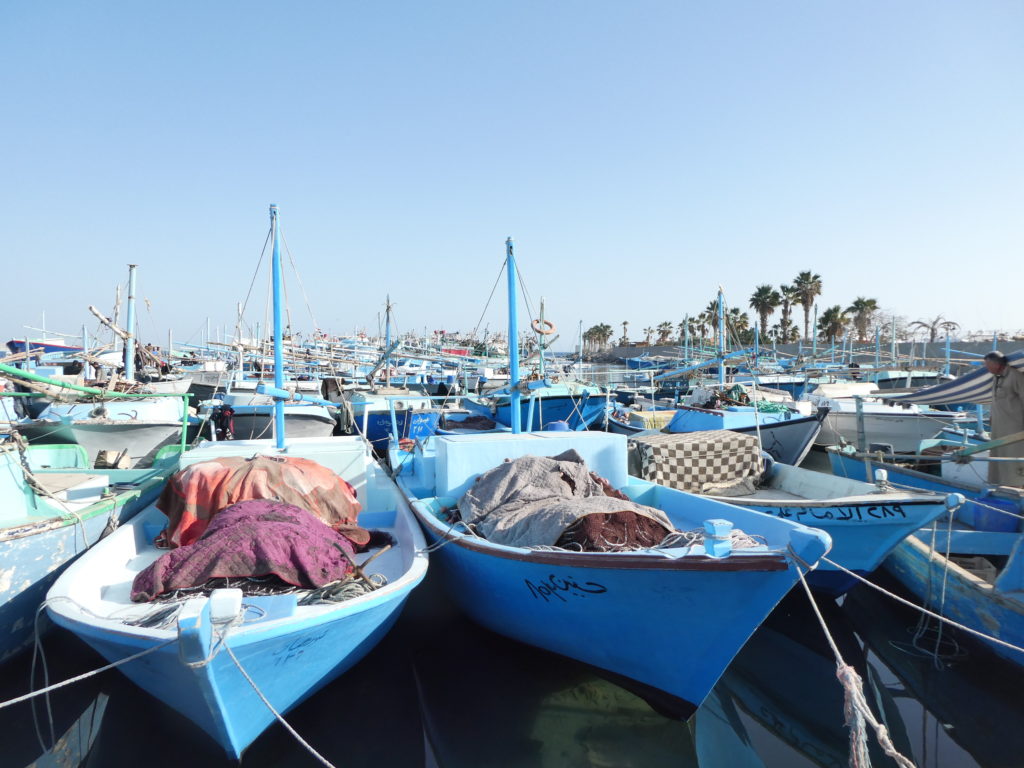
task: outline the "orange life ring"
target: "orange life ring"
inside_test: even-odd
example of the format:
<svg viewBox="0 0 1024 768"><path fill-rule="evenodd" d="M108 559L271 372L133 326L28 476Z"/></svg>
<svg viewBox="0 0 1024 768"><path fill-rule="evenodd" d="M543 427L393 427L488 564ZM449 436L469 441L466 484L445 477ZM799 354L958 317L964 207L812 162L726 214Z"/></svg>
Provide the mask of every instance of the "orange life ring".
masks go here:
<svg viewBox="0 0 1024 768"><path fill-rule="evenodd" d="M533 328L534 332L540 335L550 335L556 332L556 327L550 320L532 320L531 327Z"/></svg>

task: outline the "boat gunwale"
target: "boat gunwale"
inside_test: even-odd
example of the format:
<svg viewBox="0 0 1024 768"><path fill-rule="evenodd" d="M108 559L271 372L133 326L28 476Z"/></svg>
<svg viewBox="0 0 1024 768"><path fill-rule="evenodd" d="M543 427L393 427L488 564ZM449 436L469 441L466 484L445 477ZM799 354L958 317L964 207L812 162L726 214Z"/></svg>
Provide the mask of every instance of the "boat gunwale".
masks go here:
<svg viewBox="0 0 1024 768"><path fill-rule="evenodd" d="M435 535L449 543L453 543L468 551L525 563L608 570L725 571L783 571L791 567L788 558L777 550L744 554L742 550L735 550L728 557L718 558L697 554L688 554L678 557L616 552L603 552L583 553L568 551L532 550L523 548L505 547L452 530L450 526L444 526L433 516L417 509L413 504L413 511L421 521L425 520Z"/></svg>
<svg viewBox="0 0 1024 768"><path fill-rule="evenodd" d="M792 499L758 498L752 495L736 496L720 496L709 494L697 494L707 498L738 506L746 507L751 506L820 508L898 504L902 507L909 506L944 505L948 495L934 492L934 496L926 496L927 492L913 493L907 492L908 499L902 500L887 493L885 498L873 499L867 496L856 496L838 497L831 499Z"/></svg>
<svg viewBox="0 0 1024 768"><path fill-rule="evenodd" d="M85 521L89 521L100 515L117 509L125 503L141 496L150 490L153 485L165 482L170 473L157 472L152 476L147 478L134 488L124 489L107 498L101 498L78 509L58 512L47 517L31 518L24 518L22 522L0 527L0 544L80 524ZM48 504L55 507L55 502L48 500ZM101 470L96 474L103 474Z"/></svg>

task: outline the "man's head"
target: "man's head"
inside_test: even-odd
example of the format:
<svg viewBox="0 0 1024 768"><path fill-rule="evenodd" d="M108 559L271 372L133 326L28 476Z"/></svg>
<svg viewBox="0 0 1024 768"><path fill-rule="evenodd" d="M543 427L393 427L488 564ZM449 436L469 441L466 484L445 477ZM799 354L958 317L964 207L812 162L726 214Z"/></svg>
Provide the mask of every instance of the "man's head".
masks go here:
<svg viewBox="0 0 1024 768"><path fill-rule="evenodd" d="M1005 371L1009 361L1005 355L997 351L988 352L984 357L984 362L988 371L994 375L1000 375Z"/></svg>

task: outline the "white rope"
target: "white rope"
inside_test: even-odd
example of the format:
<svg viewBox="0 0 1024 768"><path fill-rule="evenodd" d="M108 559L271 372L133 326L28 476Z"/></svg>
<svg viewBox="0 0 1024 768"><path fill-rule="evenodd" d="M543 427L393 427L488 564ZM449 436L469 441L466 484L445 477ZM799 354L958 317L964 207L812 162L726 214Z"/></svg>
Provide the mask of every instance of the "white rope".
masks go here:
<svg viewBox="0 0 1024 768"><path fill-rule="evenodd" d="M847 726L850 730L850 768L869 768L871 764L868 748L865 724L870 725L882 750L895 761L900 768L916 768L914 763L898 751L893 744L887 728L873 714L864 694L862 680L856 670L845 662L831 634L806 581L804 573L798 566L794 566L835 658L837 667L836 674L844 690L844 711Z"/></svg>
<svg viewBox="0 0 1024 768"><path fill-rule="evenodd" d="M335 768L332 764L311 746L284 718L273 706L242 666L230 647L225 643L224 648L240 672L264 704L282 725L315 759L328 768Z"/></svg>
<svg viewBox="0 0 1024 768"><path fill-rule="evenodd" d="M4 702L0 702L0 710L8 707L54 691L72 684L81 681L136 660L177 642L177 638L175 637L120 660L96 669L15 698Z"/></svg>
<svg viewBox="0 0 1024 768"><path fill-rule="evenodd" d="M823 556L821 560L850 576L904 605L948 624L956 628L985 640L1018 652L1024 654L1024 648L1013 644L960 623L929 610L897 595L872 582L860 575Z"/></svg>

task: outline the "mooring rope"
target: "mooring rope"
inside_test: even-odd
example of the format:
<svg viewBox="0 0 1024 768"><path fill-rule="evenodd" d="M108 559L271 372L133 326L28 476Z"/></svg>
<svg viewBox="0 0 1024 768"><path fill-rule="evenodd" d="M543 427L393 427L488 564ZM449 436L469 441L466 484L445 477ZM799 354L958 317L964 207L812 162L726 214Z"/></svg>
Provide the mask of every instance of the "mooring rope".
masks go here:
<svg viewBox="0 0 1024 768"><path fill-rule="evenodd" d="M834 655L836 662L836 675L844 689L844 712L847 726L850 730L850 768L869 768L871 761L868 749L866 725L870 725L882 750L902 768L916 768L914 763L895 748L886 726L877 720L866 699L863 688L863 681L855 669L845 662L834 639L831 634L806 581L804 571L796 567L802 585Z"/></svg>
<svg viewBox="0 0 1024 768"><path fill-rule="evenodd" d="M1024 647L1018 646L955 621L914 603L876 584L856 573L823 556L821 560L881 593L908 607L921 612L951 626L987 641L991 642L1017 652L1024 654Z"/></svg>
<svg viewBox="0 0 1024 768"><path fill-rule="evenodd" d="M327 768L336 768L331 763L312 747L285 719L273 706L241 664L230 647L226 643L222 646L242 675L263 703L281 724L311 756Z"/></svg>

